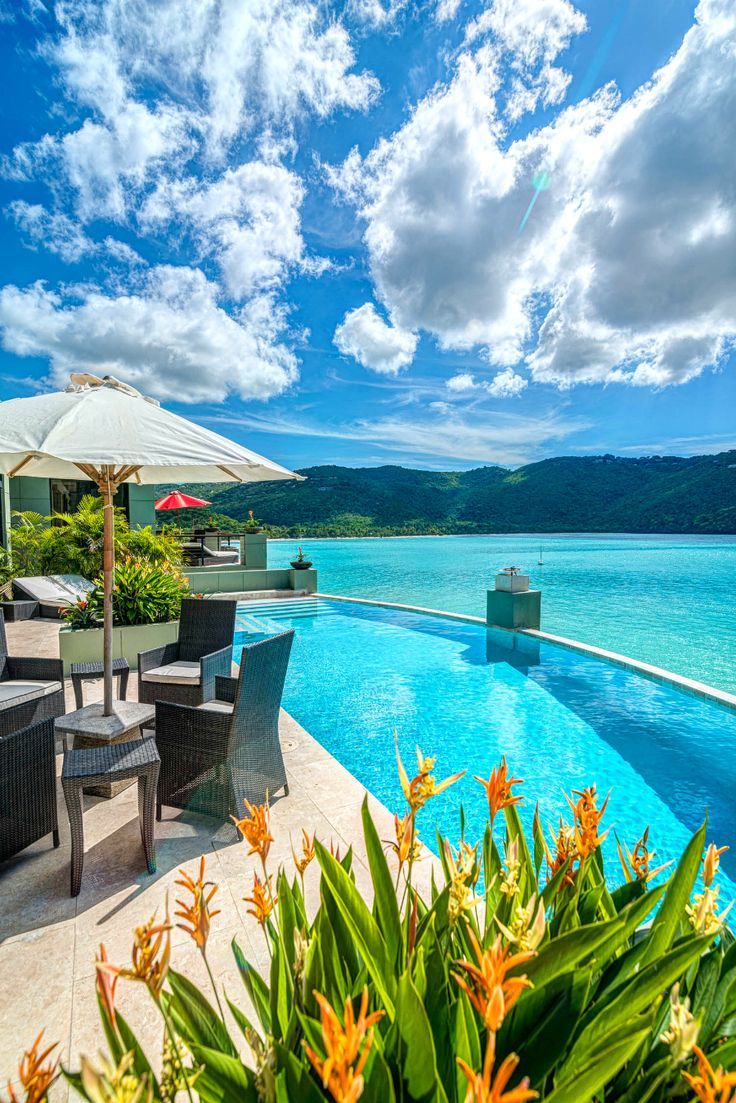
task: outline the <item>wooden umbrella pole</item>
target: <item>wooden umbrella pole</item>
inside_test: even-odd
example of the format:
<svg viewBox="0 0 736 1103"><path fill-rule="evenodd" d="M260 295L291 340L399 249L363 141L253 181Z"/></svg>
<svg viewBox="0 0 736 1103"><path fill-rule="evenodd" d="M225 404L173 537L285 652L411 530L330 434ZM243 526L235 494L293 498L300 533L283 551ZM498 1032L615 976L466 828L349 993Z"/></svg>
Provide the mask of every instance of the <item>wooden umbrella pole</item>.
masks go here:
<svg viewBox="0 0 736 1103"><path fill-rule="evenodd" d="M104 591L103 618L104 716L111 716L113 709L113 597L114 573L114 508L113 501L116 488L113 479L113 470L108 466L104 469L105 479L100 484L100 490L104 503L103 567Z"/></svg>

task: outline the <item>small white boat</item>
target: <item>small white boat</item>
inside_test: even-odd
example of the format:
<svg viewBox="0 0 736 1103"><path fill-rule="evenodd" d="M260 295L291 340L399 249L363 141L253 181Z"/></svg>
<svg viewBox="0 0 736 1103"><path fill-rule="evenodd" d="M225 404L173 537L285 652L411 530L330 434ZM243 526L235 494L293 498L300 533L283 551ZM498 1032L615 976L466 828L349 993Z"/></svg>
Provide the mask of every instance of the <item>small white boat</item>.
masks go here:
<svg viewBox="0 0 736 1103"><path fill-rule="evenodd" d="M539 555L538 560L538 565L544 565L543 554L543 549L540 547Z"/></svg>

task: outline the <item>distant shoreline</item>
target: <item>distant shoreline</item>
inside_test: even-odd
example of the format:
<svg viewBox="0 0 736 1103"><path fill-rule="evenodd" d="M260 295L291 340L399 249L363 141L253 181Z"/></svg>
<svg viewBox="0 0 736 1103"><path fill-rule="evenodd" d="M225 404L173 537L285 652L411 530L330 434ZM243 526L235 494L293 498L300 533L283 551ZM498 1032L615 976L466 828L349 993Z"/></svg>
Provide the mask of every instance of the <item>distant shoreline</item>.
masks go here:
<svg viewBox="0 0 736 1103"><path fill-rule="evenodd" d="M660 539L666 538L699 540L704 539L722 540L736 542L736 533L627 532L575 531L551 531L547 532L531 531L509 531L511 532L418 534L333 536L312 536L306 533L291 537L268 537L269 543L292 543L299 540L322 541L368 541L464 538L506 538L519 537L540 539L545 538L623 538L640 539L649 537Z"/></svg>

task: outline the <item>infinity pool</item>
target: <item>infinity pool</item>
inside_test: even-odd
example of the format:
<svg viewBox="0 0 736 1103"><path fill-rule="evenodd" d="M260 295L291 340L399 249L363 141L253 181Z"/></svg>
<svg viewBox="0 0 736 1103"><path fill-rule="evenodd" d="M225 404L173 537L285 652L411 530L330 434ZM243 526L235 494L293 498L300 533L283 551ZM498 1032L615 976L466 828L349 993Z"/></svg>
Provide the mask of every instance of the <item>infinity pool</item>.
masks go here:
<svg viewBox="0 0 736 1103"><path fill-rule="evenodd" d="M403 800L395 768L394 731L411 777L415 744L437 758L437 778L467 768L466 777L422 811L424 839L433 846L435 825L453 841L459 836L459 804L464 806L468 840L481 837L487 809L485 793L471 775L486 776L504 753L514 774L524 779L522 817L530 828L534 801L538 799L543 822L551 824L569 813L563 793L595 783L601 793L613 790L605 823L614 829L606 842L606 859L613 875L618 870L614 832L631 846L647 826L660 863L678 856L708 809L708 840L732 847L722 858L723 871L736 881L736 714L606 663L555 646L453 620L393 609L317 599L241 604L236 629L236 659L244 644L292 627L297 631L282 704L292 715L391 810L402 810ZM721 898L732 898L736 886L723 876Z"/></svg>

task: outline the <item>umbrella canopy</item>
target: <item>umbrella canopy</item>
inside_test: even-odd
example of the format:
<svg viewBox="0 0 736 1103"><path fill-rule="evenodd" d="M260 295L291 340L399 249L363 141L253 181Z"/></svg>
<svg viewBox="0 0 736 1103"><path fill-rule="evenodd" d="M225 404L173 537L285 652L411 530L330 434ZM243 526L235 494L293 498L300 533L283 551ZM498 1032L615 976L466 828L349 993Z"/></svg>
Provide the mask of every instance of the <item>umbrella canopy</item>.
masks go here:
<svg viewBox="0 0 736 1103"><path fill-rule="evenodd" d="M126 482L141 484L176 482L250 482L302 478L287 469L215 433L166 410L132 388L108 376L103 378L77 373L65 391L0 402L0 474L56 478L78 478L80 473L97 484L105 504L104 549L104 715L112 713L112 597L114 564L113 499L119 485Z"/></svg>
<svg viewBox="0 0 736 1103"><path fill-rule="evenodd" d="M211 504L209 501L197 498L178 491L174 491L164 496L155 503L155 510L159 511L178 510L185 508L198 508L207 506Z"/></svg>

